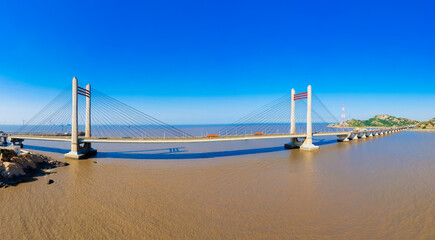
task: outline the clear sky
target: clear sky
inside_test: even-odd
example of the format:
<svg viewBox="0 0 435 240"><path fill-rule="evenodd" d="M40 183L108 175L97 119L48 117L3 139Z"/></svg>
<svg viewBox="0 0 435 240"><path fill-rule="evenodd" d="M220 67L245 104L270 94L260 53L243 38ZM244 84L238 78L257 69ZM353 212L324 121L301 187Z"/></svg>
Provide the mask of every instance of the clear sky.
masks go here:
<svg viewBox="0 0 435 240"><path fill-rule="evenodd" d="M367 118L379 113L383 113L423 120L435 117L435 1L187 1L79 1L25 1L0 1L0 84L1 90L0 123L18 123L27 120L62 90L71 84L72 76L78 76L81 86L91 82L93 87L171 124L231 122L295 87L297 92L303 92L307 84L312 84L313 90L339 119L342 103L346 104L347 113L353 118Z"/></svg>

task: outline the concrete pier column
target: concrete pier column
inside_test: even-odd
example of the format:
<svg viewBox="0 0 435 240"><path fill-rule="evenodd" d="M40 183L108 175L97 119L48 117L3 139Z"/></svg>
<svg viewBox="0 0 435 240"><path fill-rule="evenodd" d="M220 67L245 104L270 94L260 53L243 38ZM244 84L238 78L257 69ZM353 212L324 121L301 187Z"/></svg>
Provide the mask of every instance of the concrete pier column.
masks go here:
<svg viewBox="0 0 435 240"><path fill-rule="evenodd" d="M307 89L307 132L307 136L304 142L301 146L300 149L308 151L311 151L319 149L319 147L312 144L312 117L311 113L312 101L312 89L310 84Z"/></svg>
<svg viewBox="0 0 435 240"><path fill-rule="evenodd" d="M359 137L358 136L359 133L354 133L354 138L353 136L352 140L358 140Z"/></svg>
<svg viewBox="0 0 435 240"><path fill-rule="evenodd" d="M337 135L337 142L346 142L350 141L349 138L351 137L351 133L349 133L345 135Z"/></svg>
<svg viewBox="0 0 435 240"><path fill-rule="evenodd" d="M350 132L342 141L345 142L349 142L352 135Z"/></svg>
<svg viewBox="0 0 435 240"><path fill-rule="evenodd" d="M368 137L373 137L373 131L370 131L370 135L369 133Z"/></svg>
<svg viewBox="0 0 435 240"><path fill-rule="evenodd" d="M362 138L366 138L366 133L363 133L361 137Z"/></svg>
<svg viewBox="0 0 435 240"><path fill-rule="evenodd" d="M74 77L72 81L72 112L71 133L71 150L69 153L65 154L65 157L78 159L80 157L79 152L78 133L78 95L77 93L78 81L76 77Z"/></svg>
<svg viewBox="0 0 435 240"><path fill-rule="evenodd" d="M380 131L375 131L375 132L374 136L378 136L380 134L378 132Z"/></svg>

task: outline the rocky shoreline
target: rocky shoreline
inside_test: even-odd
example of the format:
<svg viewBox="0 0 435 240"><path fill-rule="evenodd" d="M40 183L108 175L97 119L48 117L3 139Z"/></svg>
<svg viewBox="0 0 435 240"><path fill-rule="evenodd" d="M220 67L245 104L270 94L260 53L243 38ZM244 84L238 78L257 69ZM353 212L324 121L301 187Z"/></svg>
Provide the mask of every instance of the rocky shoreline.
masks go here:
<svg viewBox="0 0 435 240"><path fill-rule="evenodd" d="M4 148L0 150L0 188L5 188L11 186L17 185L19 183L24 182L29 180L35 176L48 174L42 170L57 168L55 167L61 167L69 165L68 163L58 161L44 155L29 152L18 149L12 149Z"/></svg>

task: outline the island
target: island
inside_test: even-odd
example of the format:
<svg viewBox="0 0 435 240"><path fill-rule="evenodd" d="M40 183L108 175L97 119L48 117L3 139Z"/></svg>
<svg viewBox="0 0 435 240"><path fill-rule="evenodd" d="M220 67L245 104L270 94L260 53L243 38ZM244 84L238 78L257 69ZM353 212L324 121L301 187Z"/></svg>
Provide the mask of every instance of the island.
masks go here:
<svg viewBox="0 0 435 240"><path fill-rule="evenodd" d="M353 119L343 122L345 123L334 124L328 125L331 127L347 127L352 128L352 127L356 128L357 127L361 128L364 127L364 128L368 127L372 128L381 127L394 127L413 126L418 125L419 121L411 119L400 117L391 116L387 114L378 114L373 117L368 119L369 120L361 120Z"/></svg>

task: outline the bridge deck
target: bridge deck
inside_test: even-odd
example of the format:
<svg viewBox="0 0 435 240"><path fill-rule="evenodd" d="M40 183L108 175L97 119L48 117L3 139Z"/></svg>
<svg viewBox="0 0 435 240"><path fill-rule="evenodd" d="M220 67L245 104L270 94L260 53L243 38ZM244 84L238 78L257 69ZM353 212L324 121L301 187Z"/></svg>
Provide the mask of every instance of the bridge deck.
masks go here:
<svg viewBox="0 0 435 240"><path fill-rule="evenodd" d="M277 134L255 135L222 136L210 138L204 137L169 138L103 138L93 137L89 138L79 137L79 142L88 143L189 143L212 142L238 141L249 140L279 139L284 138L306 138L305 132L300 134ZM39 135L10 135L9 138L12 139L33 140L52 141L71 142L71 136L61 136ZM329 136L346 136L352 132L324 132L322 133L314 133L312 137ZM360 132L360 133L371 132L371 131Z"/></svg>

